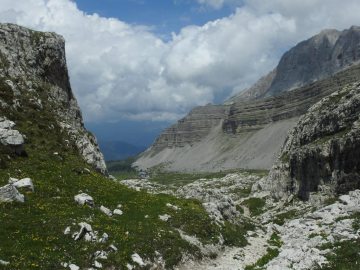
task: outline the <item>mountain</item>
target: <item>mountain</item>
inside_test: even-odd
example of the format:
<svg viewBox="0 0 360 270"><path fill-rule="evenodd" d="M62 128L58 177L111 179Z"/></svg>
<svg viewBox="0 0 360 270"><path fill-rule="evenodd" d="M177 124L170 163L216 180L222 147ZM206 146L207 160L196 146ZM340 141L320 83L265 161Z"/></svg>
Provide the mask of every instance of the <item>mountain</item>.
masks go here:
<svg viewBox="0 0 360 270"><path fill-rule="evenodd" d="M99 145L101 150L104 155L106 161L115 160L121 160L130 157L135 156L142 152L147 148L143 146L137 146L126 142L120 141L103 141L99 140Z"/></svg>
<svg viewBox="0 0 360 270"><path fill-rule="evenodd" d="M281 59L277 67L267 75L262 78L250 88L245 90L228 100L227 104L239 100L244 100L259 98L276 95L282 92L292 90L318 80L323 79L331 75L360 61L360 26L352 26L351 28L341 32L333 29L329 30L325 30L307 40L301 42L284 54Z"/></svg>
<svg viewBox="0 0 360 270"><path fill-rule="evenodd" d="M142 168L147 168L161 165L165 170L176 171L215 171L239 168L256 169L270 169L274 162L284 142L288 132L297 122L299 117L305 113L316 102L347 84L356 81L360 77L359 68L360 28L355 26L341 32L334 30L324 30L319 34L297 45L284 54L275 70L259 80L254 86L218 106L211 105L196 108L176 124L164 131L150 148L148 148L133 165ZM224 112L214 116L212 107ZM197 133L198 127L205 132ZM206 129L202 128L206 122ZM207 124L209 118L211 122Z"/></svg>

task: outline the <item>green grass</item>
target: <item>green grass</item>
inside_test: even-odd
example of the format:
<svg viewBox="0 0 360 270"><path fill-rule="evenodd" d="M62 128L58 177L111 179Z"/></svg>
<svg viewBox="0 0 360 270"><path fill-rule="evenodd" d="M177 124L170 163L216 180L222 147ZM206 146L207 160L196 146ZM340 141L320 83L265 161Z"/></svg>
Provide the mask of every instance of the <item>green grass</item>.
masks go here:
<svg viewBox="0 0 360 270"><path fill-rule="evenodd" d="M225 225L222 229L222 235L224 239L224 244L228 246L235 246L242 247L247 245L248 243L245 237L245 232L249 231L253 231L255 228L254 224L248 221L245 220L241 222L243 223L237 224L233 224L227 221L226 220Z"/></svg>
<svg viewBox="0 0 360 270"><path fill-rule="evenodd" d="M179 187L193 182L201 178L206 179L221 178L225 176L230 173L241 173L254 174L260 176L260 177L268 175L268 170L230 170L218 172L191 173L170 172L166 172L161 170L155 170L150 173L150 178L149 180L163 185ZM249 191L243 190L247 193Z"/></svg>
<svg viewBox="0 0 360 270"><path fill-rule="evenodd" d="M267 250L267 254L266 254L258 260L255 264L251 265L245 267L245 270L260 270L265 269L264 266L273 259L277 257L279 254L279 250L277 249L268 248Z"/></svg>
<svg viewBox="0 0 360 270"><path fill-rule="evenodd" d="M261 214L265 211L264 206L266 205L266 201L262 198L251 198L244 200L241 204L247 207L248 207L249 210L252 216L257 216Z"/></svg>
<svg viewBox="0 0 360 270"><path fill-rule="evenodd" d="M278 235L279 234L273 233L268 241L269 244L276 247L281 247L283 243L281 239Z"/></svg>
<svg viewBox="0 0 360 270"><path fill-rule="evenodd" d="M322 247L322 249L327 249L329 248L333 250L330 253L326 255L328 262L325 266L316 268L318 270L322 269L323 270L356 270L360 269L360 239L355 239L357 240L352 240L340 242L337 242L333 244L328 244Z"/></svg>
<svg viewBox="0 0 360 270"><path fill-rule="evenodd" d="M73 169L87 166L77 156L70 153L61 153L62 161L51 154L35 153L29 147L28 151L30 158L18 158L9 164L8 169L0 171L0 183L5 185L9 174L14 177L30 177L34 180L35 192L26 194L26 202L22 204L0 204L0 258L10 261L12 269L56 269L62 261L71 261L82 266L90 266L88 262L88 256L97 250L104 248L102 244L90 244L83 242L76 242L62 234L65 227L91 218L91 224L96 231L109 233L110 241L120 248L120 252L113 255L103 264L107 266L124 266L133 252L137 252L145 259L155 257L155 251L161 252L169 267L179 262L182 252L188 252L198 257L200 256L199 250L181 239L176 229L180 229L191 235L195 236L205 243L216 243L221 230L210 219L199 202L191 200L184 200L165 195L151 195L144 192L135 192L111 181L96 173L78 175ZM76 205L73 198L80 190L90 194L94 199L97 206L104 205L113 210L117 204L123 204L124 216L110 218L102 214L99 210L86 207L80 207ZM158 215L167 213L173 216L168 223L159 220ZM181 211L176 212L165 206L168 202L180 207ZM39 161L34 164L33 159ZM128 231L129 237L124 233ZM20 173L17 168L22 168Z"/></svg>
<svg viewBox="0 0 360 270"><path fill-rule="evenodd" d="M295 210L291 210L277 215L276 215L273 221L276 224L281 226L284 225L285 221L293 219L299 215L299 213Z"/></svg>

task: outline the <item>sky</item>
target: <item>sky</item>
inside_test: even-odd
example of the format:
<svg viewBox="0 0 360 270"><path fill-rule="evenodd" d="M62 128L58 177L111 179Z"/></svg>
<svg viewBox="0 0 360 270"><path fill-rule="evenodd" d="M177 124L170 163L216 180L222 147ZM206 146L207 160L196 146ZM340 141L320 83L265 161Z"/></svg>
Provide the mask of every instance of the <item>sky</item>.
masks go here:
<svg viewBox="0 0 360 270"><path fill-rule="evenodd" d="M0 22L12 22L38 30L57 32L65 37L66 43L67 62L73 90L82 110L86 125L102 139L110 136L112 140L141 141L147 146L160 130L182 117L194 107L211 103L219 103L249 86L275 67L284 52L299 42L308 38L326 28L346 29L353 25L360 25L360 1L354 0L91 0L0 0Z"/></svg>

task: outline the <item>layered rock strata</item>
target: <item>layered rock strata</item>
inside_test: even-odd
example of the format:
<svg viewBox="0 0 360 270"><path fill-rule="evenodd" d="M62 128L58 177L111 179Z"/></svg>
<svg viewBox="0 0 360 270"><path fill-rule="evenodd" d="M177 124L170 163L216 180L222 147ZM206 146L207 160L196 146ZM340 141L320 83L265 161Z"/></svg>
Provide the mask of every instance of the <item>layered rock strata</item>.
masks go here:
<svg viewBox="0 0 360 270"><path fill-rule="evenodd" d="M297 194L301 198L307 200L313 192L322 191L329 194L343 194L349 191L360 188L360 78L357 83L353 83L346 86L326 97L311 107L309 111L303 116L293 130L291 131L277 163L273 168L267 181L268 186L264 188L270 189L276 198L281 198L291 193Z"/></svg>

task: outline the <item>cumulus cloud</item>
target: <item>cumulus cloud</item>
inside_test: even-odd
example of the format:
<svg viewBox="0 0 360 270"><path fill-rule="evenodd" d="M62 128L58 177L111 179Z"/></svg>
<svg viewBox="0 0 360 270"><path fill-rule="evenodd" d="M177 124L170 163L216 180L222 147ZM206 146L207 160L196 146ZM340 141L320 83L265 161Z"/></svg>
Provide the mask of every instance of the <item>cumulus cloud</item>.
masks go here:
<svg viewBox="0 0 360 270"><path fill-rule="evenodd" d="M152 32L147 26L134 26L113 18L105 18L95 14L89 15L79 10L72 0L1 0L0 13L0 21L16 23L39 30L57 32L65 37L69 69L73 89L80 103L87 121L115 121L121 118L146 120L175 120L189 111L192 107L212 102L217 98L223 98L248 86L275 66L284 50L325 28L347 28L354 24L360 24L360 6L357 0L274 0L270 1L258 0L243 0L241 5L230 16L209 22L201 26L191 25L174 34L170 40L165 41ZM202 4L207 4L218 9L226 3L233 3L237 0L196 0Z"/></svg>

